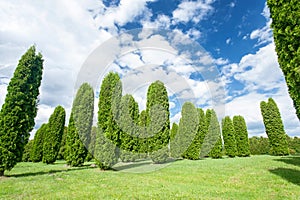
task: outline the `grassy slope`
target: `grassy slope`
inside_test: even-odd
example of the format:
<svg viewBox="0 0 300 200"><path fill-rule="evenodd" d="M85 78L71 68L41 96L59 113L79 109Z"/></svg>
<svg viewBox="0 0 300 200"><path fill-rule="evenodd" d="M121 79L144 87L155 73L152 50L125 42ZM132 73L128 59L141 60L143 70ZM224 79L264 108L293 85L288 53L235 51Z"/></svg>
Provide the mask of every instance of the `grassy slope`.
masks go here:
<svg viewBox="0 0 300 200"><path fill-rule="evenodd" d="M47 165L40 163L20 163L11 171L5 174L9 177L0 178L0 199L178 199L270 199L298 199L300 196L300 157L285 157L285 158L266 156L254 156L249 158L239 158L214 160L210 159L195 161L190 161L186 160L173 163L157 171L146 173L131 173L119 171L101 171L98 169L87 166L79 168L72 168L66 167L64 162L59 162L54 165Z"/></svg>

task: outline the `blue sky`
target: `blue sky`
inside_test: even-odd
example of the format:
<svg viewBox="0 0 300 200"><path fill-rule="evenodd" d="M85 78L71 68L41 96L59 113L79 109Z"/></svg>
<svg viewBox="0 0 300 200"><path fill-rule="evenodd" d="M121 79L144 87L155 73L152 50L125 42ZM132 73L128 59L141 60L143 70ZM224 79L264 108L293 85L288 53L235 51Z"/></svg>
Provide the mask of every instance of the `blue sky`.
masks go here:
<svg viewBox="0 0 300 200"><path fill-rule="evenodd" d="M144 37L132 45L154 44L171 51L169 53L151 49L141 51L137 50L124 54L107 66L106 70L116 70L121 74L126 92L131 92L139 103L140 109L145 108L145 91L151 80L160 79L168 86L171 103L171 121L178 121L180 117L180 103L189 100L193 101L198 107L212 108L212 93L224 100L224 107L216 107L220 112L220 118L224 115L244 115L248 126L250 136L259 135L265 136L263 123L259 108L259 102L272 96L278 104L287 133L292 136L300 135L300 124L287 91L283 75L279 68L270 26L271 21L265 1L257 0L250 1L200 0L189 1L147 0L95 1L91 0L71 2L66 0L58 0L38 2L31 0L24 1L18 0L8 1L0 0L0 105L2 105L6 92L6 87L20 57L30 45L35 44L44 56L44 75L41 90L39 110L36 120L36 128L47 121L54 108L59 104L64 106L69 114L74 93L74 86L83 63L96 48L120 34L124 34L133 29L139 28L141 32L150 28L166 30L174 34L172 39L164 37ZM198 45L195 54L201 52L198 57L188 55L175 45L176 39L186 38ZM208 71L211 66L216 70L218 77L213 80L204 80L200 77L204 70ZM193 65L198 61L205 64L199 68ZM142 75L137 76L137 70L143 71ZM190 90L194 97L188 96Z"/></svg>

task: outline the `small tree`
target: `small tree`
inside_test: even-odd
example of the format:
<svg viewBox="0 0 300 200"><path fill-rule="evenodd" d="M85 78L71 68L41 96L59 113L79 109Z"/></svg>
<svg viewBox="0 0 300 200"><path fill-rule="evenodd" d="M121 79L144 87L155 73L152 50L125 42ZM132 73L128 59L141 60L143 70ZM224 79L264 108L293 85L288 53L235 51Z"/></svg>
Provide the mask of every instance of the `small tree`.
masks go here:
<svg viewBox="0 0 300 200"><path fill-rule="evenodd" d="M208 127L206 117L204 112L203 109L199 108L197 109L198 111L199 124L198 128L199 140L200 156L201 158L201 155L203 143L208 131Z"/></svg>
<svg viewBox="0 0 300 200"><path fill-rule="evenodd" d="M271 149L270 150L270 154L280 156L284 155L288 155L289 153L288 145L287 141L287 137L284 130L283 122L282 122L279 110L275 102L272 98L269 98L267 102L262 101L260 107L261 105L261 111L263 118L264 126L265 124L266 133L268 136L270 144Z"/></svg>
<svg viewBox="0 0 300 200"><path fill-rule="evenodd" d="M65 111L63 107L61 106L57 106L54 111L52 115L50 116L48 124L48 130L45 135L44 137L43 152L43 157L42 161L45 163L49 164L53 164L56 160L59 150L63 133L64 132L65 116Z"/></svg>
<svg viewBox="0 0 300 200"><path fill-rule="evenodd" d="M233 118L233 122L235 133L236 142L237 146L237 156L242 157L250 156L250 149L248 135L247 126L245 120L242 116L234 116Z"/></svg>
<svg viewBox="0 0 300 200"><path fill-rule="evenodd" d="M235 157L237 153L237 148L235 136L235 131L231 118L228 116L226 116L222 121L222 132L226 154L227 155L230 157Z"/></svg>
<svg viewBox="0 0 300 200"><path fill-rule="evenodd" d="M30 157L32 162L38 162L42 161L43 152L43 148L44 136L46 134L47 130L47 124L42 124L40 128L39 128L35 134L33 142L32 151L31 149Z"/></svg>
<svg viewBox="0 0 300 200"><path fill-rule="evenodd" d="M22 162L30 162L32 161L30 157L30 155L34 141L35 140L29 140L29 141L25 146L22 158Z"/></svg>
<svg viewBox="0 0 300 200"><path fill-rule="evenodd" d="M21 58L12 78L9 83L4 103L0 112L0 176L3 176L5 170L10 170L15 166L17 162L21 161L24 148L28 141L30 133L34 126L35 122L34 122L37 112L37 105L40 85L42 79L43 61L41 53L36 54L35 46L31 46Z"/></svg>

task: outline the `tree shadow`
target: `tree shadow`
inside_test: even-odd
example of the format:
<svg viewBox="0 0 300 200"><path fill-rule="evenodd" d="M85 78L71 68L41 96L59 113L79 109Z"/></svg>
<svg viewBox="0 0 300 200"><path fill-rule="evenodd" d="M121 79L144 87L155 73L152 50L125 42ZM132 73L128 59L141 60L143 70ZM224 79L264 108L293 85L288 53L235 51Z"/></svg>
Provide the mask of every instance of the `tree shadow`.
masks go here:
<svg viewBox="0 0 300 200"><path fill-rule="evenodd" d="M152 163L150 162L146 162L145 161L141 162L127 163L124 164L124 165L113 167L114 172L115 171L118 171L130 169L135 168L146 165L150 165Z"/></svg>
<svg viewBox="0 0 300 200"><path fill-rule="evenodd" d="M59 173L71 171L84 170L88 169L92 169L92 167L90 167L90 165L87 166L85 165L81 167L76 167L64 169L56 170L43 171L35 172L31 172L19 174L10 174L5 176L8 177L14 177L16 178L23 177L36 176L48 174L49 175Z"/></svg>
<svg viewBox="0 0 300 200"><path fill-rule="evenodd" d="M289 182L290 182L296 185L300 186L300 171L295 169L283 168L275 168L277 169L268 170L272 173L276 175L281 177Z"/></svg>
<svg viewBox="0 0 300 200"><path fill-rule="evenodd" d="M278 161L283 162L287 164L290 164L300 167L300 157L298 156L291 156L287 157L283 157L279 159L275 159L275 161Z"/></svg>

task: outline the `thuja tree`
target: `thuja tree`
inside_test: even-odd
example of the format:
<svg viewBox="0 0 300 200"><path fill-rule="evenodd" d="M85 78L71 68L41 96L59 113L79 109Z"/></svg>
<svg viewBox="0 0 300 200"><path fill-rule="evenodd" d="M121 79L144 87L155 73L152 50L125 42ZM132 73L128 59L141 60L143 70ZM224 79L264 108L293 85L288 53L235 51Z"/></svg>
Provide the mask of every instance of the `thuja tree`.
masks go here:
<svg viewBox="0 0 300 200"><path fill-rule="evenodd" d="M74 121L73 112L71 112L68 128L66 142L66 160L68 165L73 166L81 166L84 162L86 155L86 149L83 143L80 139L77 127L76 126Z"/></svg>
<svg viewBox="0 0 300 200"><path fill-rule="evenodd" d="M47 131L47 124L42 124L40 128L36 131L33 142L33 145L30 153L30 157L32 162L38 162L42 161L43 151L43 147L44 137Z"/></svg>
<svg viewBox="0 0 300 200"><path fill-rule="evenodd" d="M117 73L109 72L103 80L101 86L99 97L99 103L98 120L98 124L99 130L97 136L95 150L96 151L94 155L95 159L98 159L97 163L99 167L103 169L107 169L111 167L117 160L119 152L117 146L120 146L120 129L115 119L118 118L120 109L118 107L118 102L120 102L122 93L122 87L119 75Z"/></svg>
<svg viewBox="0 0 300 200"><path fill-rule="evenodd" d="M199 124L198 113L197 109L192 103L188 102L187 102L183 104L182 111L181 110L182 116L180 120L179 125L177 136L175 139L177 151L180 155L182 157L186 159L188 159L195 160L199 158L200 154L200 150L199 146L200 140L198 129Z"/></svg>
<svg viewBox="0 0 300 200"><path fill-rule="evenodd" d="M65 116L66 115L65 110L62 106L57 106L54 111L52 115L50 117L48 123L48 127L45 135L44 136L43 152L43 156L42 161L45 163L49 164L53 164L56 160L59 150L63 133L64 132Z"/></svg>
<svg viewBox="0 0 300 200"><path fill-rule="evenodd" d="M178 132L179 126L174 122L172 125L172 127L170 131L170 143L169 141L170 147L170 157L174 157L175 159L176 155L173 155L174 149L175 147L176 149L176 144L174 144L174 141L176 136Z"/></svg>
<svg viewBox="0 0 300 200"><path fill-rule="evenodd" d="M299 119L300 119L300 54L300 28L299 24L300 14L300 1L296 0L291 0L287 1L283 0L266 0L269 7L272 21L271 27L273 28L273 34L276 47L276 51L278 56L278 60L280 67L283 71L288 88L289 93L293 101L296 112Z"/></svg>
<svg viewBox="0 0 300 200"><path fill-rule="evenodd" d="M224 146L226 154L227 155L230 157L235 157L237 153L237 148L235 136L235 131L232 120L231 119L229 116L226 116L222 121L222 133L224 144Z"/></svg>
<svg viewBox="0 0 300 200"><path fill-rule="evenodd" d="M148 145L147 128L147 115L146 110L144 110L140 113L138 122L139 128L139 142L138 151L141 158L147 158L148 154Z"/></svg>
<svg viewBox="0 0 300 200"><path fill-rule="evenodd" d="M235 132L235 136L237 147L237 156L241 157L245 157L250 156L250 147L249 143L247 127L244 117L240 116L234 116L233 119L233 123Z"/></svg>
<svg viewBox="0 0 300 200"><path fill-rule="evenodd" d="M268 136L270 145L270 153L273 155L277 155L279 156L284 155L288 155L289 153L287 138L284 129L283 123L280 114L279 110L275 102L272 98L269 98L267 102L262 101L260 105L266 132Z"/></svg>
<svg viewBox="0 0 300 200"><path fill-rule="evenodd" d="M132 95L127 94L121 98L121 103L120 108L121 112L119 116L118 124L121 129L120 135L121 145L120 143L121 152L120 157L123 162L127 162L134 161L137 157L137 153L139 149L139 139L138 134L139 130L138 128L139 114L139 110L138 103L137 103Z"/></svg>
<svg viewBox="0 0 300 200"><path fill-rule="evenodd" d="M63 133L61 142L57 158L57 160L62 160L66 158L66 145L67 131L68 129L65 125L64 130L64 132Z"/></svg>
<svg viewBox="0 0 300 200"><path fill-rule="evenodd" d="M34 119L37 113L37 101L39 93L39 88L42 80L43 62L42 56L40 53L36 54L36 50L34 46L31 46L21 58L9 83L7 89L7 94L4 103L0 112L0 176L3 176L5 170L10 170L15 166L18 161L21 161L24 148L28 141L30 134L29 134L35 125Z"/></svg>
<svg viewBox="0 0 300 200"><path fill-rule="evenodd" d="M90 142L90 134L92 126L93 119L94 101L94 93L92 88L89 84L85 83L80 86L73 103L69 124L66 141L66 149L67 153L66 160L69 165L74 166L80 166L83 164L88 152L87 149Z"/></svg>
<svg viewBox="0 0 300 200"><path fill-rule="evenodd" d="M87 156L85 160L87 161L91 161L89 160L93 159L94 155L94 151L96 142L96 136L97 128L96 126L92 126L92 128L90 134L90 142L88 146L88 152Z"/></svg>
<svg viewBox="0 0 300 200"><path fill-rule="evenodd" d="M202 149L202 147L203 143L208 131L208 127L206 118L205 113L202 108L197 108L198 112L199 126L198 126L199 142L200 155L201 155Z"/></svg>
<svg viewBox="0 0 300 200"><path fill-rule="evenodd" d="M168 157L168 148L167 148L169 141L170 136L169 105L168 93L164 85L161 81L156 81L150 85L147 92L147 101L146 105L147 121L148 134L152 136L148 138L148 150L151 152L150 155L151 158L154 163L161 163L166 161Z"/></svg>
<svg viewBox="0 0 300 200"><path fill-rule="evenodd" d="M208 156L214 158L221 158L222 156L222 143L220 126L218 120L217 116L215 111L213 110L208 109L206 112L206 119L207 129L207 133L204 140L201 150L201 157L206 157Z"/></svg>
<svg viewBox="0 0 300 200"><path fill-rule="evenodd" d="M32 150L32 145L33 147L34 140L29 140L29 142L25 145L24 150L22 157L22 162L30 162L32 161L30 157L30 154Z"/></svg>

